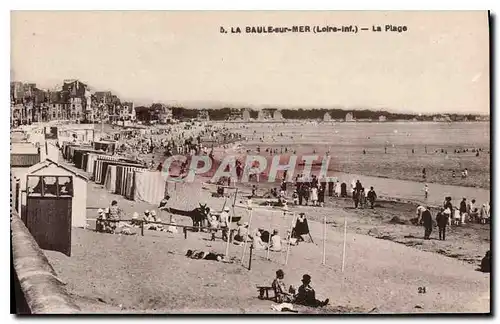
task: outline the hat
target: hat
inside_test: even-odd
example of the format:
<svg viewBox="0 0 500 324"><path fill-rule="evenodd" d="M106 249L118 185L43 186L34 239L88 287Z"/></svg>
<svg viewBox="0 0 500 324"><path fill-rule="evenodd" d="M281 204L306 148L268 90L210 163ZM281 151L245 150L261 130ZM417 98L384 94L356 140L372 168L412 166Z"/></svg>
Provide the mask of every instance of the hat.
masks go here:
<svg viewBox="0 0 500 324"><path fill-rule="evenodd" d="M261 235L260 231L257 231L255 235L258 237L262 236Z"/></svg>
<svg viewBox="0 0 500 324"><path fill-rule="evenodd" d="M230 208L226 206L224 209L224 211L230 211Z"/></svg>
<svg viewBox="0 0 500 324"><path fill-rule="evenodd" d="M304 216L305 214L306 213L302 212L298 214L301 216Z"/></svg>
<svg viewBox="0 0 500 324"><path fill-rule="evenodd" d="M242 226L243 224L243 222L241 220L237 222L238 227L239 226Z"/></svg>
<svg viewBox="0 0 500 324"><path fill-rule="evenodd" d="M99 208L97 212L99 214L105 213L104 212L104 210L100 208Z"/></svg>
<svg viewBox="0 0 500 324"><path fill-rule="evenodd" d="M149 210L145 210L144 212L145 214L149 214Z"/></svg>
<svg viewBox="0 0 500 324"><path fill-rule="evenodd" d="M311 280L311 279L310 275L306 274L304 274L302 280L304 283L305 281L310 282Z"/></svg>
<svg viewBox="0 0 500 324"><path fill-rule="evenodd" d="M139 216L138 212L134 212L132 218L133 219L137 219Z"/></svg>
<svg viewBox="0 0 500 324"><path fill-rule="evenodd" d="M156 212L157 211L153 210L149 213L151 213L151 215L156 216Z"/></svg>

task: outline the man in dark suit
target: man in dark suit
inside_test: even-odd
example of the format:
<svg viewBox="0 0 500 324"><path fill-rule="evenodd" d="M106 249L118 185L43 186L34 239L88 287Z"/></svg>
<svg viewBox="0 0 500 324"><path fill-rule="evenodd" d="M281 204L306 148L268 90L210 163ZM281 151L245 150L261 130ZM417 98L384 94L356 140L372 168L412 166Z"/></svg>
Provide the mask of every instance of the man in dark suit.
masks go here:
<svg viewBox="0 0 500 324"><path fill-rule="evenodd" d="M424 235L424 239L430 239L430 235L432 232L432 216L430 212L430 207L426 207L428 208L426 210L422 212L422 219L423 225L425 229Z"/></svg>
<svg viewBox="0 0 500 324"><path fill-rule="evenodd" d="M449 215L448 214L443 211L445 211L444 208L441 208L439 212L437 213L436 220L439 230L439 240L445 240L445 235L446 227L448 223L448 219Z"/></svg>

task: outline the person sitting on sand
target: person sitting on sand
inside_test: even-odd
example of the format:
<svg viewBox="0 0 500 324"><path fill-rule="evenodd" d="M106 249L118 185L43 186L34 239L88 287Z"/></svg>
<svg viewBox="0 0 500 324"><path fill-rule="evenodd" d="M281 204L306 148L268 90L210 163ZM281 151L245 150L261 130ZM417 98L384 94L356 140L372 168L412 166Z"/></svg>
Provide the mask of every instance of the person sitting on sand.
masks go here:
<svg viewBox="0 0 500 324"><path fill-rule="evenodd" d="M141 225L141 221L140 221L138 212L134 212L132 217L131 224L131 225L135 226L139 226Z"/></svg>
<svg viewBox="0 0 500 324"><path fill-rule="evenodd" d="M306 306L315 307L321 307L325 306L329 303L329 299L322 301L317 300L315 296L315 290L310 286L311 280L311 276L304 273L302 281L303 284L299 287L297 295L295 297L295 303Z"/></svg>
<svg viewBox="0 0 500 324"><path fill-rule="evenodd" d="M264 250L267 248L267 244L263 242L261 238L261 234L259 230L257 230L255 234L254 236L253 234L253 249L256 250Z"/></svg>
<svg viewBox="0 0 500 324"><path fill-rule="evenodd" d="M172 215L170 223L171 225L168 226L167 231L167 232L176 234L177 233L178 233L177 227L174 225L176 225L176 221L174 217Z"/></svg>
<svg viewBox="0 0 500 324"><path fill-rule="evenodd" d="M287 293L286 288L286 286L284 282L284 274L283 270L280 269L276 271L276 277L273 281L271 285L275 293L276 302L279 303L289 302L293 302L294 300L294 295L295 291L291 285Z"/></svg>
<svg viewBox="0 0 500 324"><path fill-rule="evenodd" d="M106 217L105 213L103 209L99 208L97 212L96 225L96 231L99 232L104 232L105 230L105 223Z"/></svg>
<svg viewBox="0 0 500 324"><path fill-rule="evenodd" d="M235 244L237 244L240 242L244 242L249 238L248 231L248 226L249 226L248 222L241 223L243 222L239 221L238 224L237 234L234 237Z"/></svg>
<svg viewBox="0 0 500 324"><path fill-rule="evenodd" d="M270 251L280 252L282 248L281 239L281 238L278 233L278 230L274 230L272 235L271 238L270 248L269 246Z"/></svg>
<svg viewBox="0 0 500 324"><path fill-rule="evenodd" d="M146 209L144 212L142 219L142 221L145 223L143 224L147 224L150 220L150 214L149 210Z"/></svg>
<svg viewBox="0 0 500 324"><path fill-rule="evenodd" d="M115 222L110 222L109 227L112 229L113 233L116 228L117 224L117 223L121 218L121 209L119 209L118 204L116 200L113 200L108 210L107 217L110 220Z"/></svg>

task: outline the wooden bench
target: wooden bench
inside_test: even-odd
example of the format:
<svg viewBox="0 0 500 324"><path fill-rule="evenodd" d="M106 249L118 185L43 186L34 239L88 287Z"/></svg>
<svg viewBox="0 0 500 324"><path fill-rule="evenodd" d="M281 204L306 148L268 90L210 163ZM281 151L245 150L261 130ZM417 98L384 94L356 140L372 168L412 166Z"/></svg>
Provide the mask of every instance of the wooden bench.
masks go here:
<svg viewBox="0 0 500 324"><path fill-rule="evenodd" d="M269 291L272 291L274 295L274 288L270 286L259 286L257 285L256 287L259 292L259 299L270 299L269 296ZM276 298L275 294L271 299L275 299Z"/></svg>

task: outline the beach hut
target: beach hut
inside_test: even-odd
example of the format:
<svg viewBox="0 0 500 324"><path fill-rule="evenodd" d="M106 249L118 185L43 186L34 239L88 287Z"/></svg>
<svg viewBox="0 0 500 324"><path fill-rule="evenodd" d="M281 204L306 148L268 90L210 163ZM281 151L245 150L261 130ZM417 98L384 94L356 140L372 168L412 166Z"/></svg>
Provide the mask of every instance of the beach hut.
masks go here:
<svg viewBox="0 0 500 324"><path fill-rule="evenodd" d="M72 180L72 176L44 175L27 175L27 200L25 212L22 219L31 234L37 243L42 249L58 251L70 256L71 252L72 202L74 193Z"/></svg>
<svg viewBox="0 0 500 324"><path fill-rule="evenodd" d="M87 186L88 178L79 173L75 169L57 163L49 159L48 159L26 169L18 171L14 176L19 179L21 191L21 195L19 203L20 216L24 219L24 213L27 200L26 195L29 189L26 187L33 187L36 185L27 183L27 176L40 176L45 175L54 177L55 176L64 177L71 180L73 193L71 205L71 225L74 227L86 227Z"/></svg>
<svg viewBox="0 0 500 324"><path fill-rule="evenodd" d="M12 143L11 148L10 161L11 167L29 167L34 165L40 162L40 148L35 146L31 143L26 142L24 143Z"/></svg>
<svg viewBox="0 0 500 324"><path fill-rule="evenodd" d="M331 115L327 112L325 112L323 119L323 121L327 121L325 122L331 121Z"/></svg>

